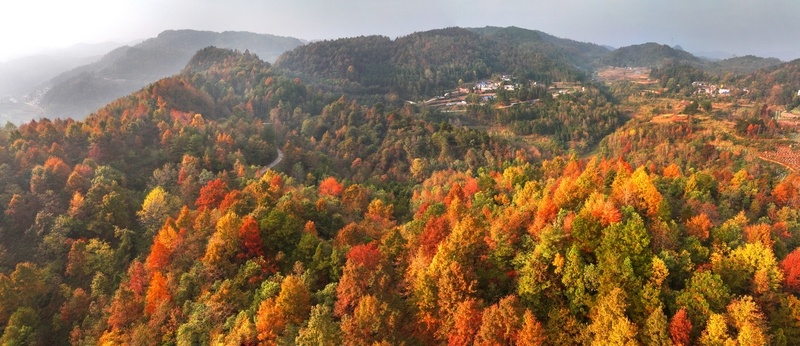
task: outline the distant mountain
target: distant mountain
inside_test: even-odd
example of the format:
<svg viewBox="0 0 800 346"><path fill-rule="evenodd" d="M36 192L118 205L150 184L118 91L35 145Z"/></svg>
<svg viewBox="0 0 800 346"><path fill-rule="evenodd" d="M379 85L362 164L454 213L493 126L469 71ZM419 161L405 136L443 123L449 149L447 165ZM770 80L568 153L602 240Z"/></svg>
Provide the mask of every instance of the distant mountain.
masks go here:
<svg viewBox="0 0 800 346"><path fill-rule="evenodd" d="M750 55L731 58L710 63L706 69L710 72L719 75L723 75L727 73L731 73L735 75L749 74L765 68L779 65L783 62L776 58L765 58Z"/></svg>
<svg viewBox="0 0 800 346"><path fill-rule="evenodd" d="M698 57L684 50L678 45L672 47L655 43L646 43L638 45L634 45L617 49L600 59L601 64L622 67L661 67L685 65L704 71L712 75L723 76L727 74L738 75L743 75L755 72L762 69L778 65L783 62L776 58L764 58L750 55L739 57L729 57L722 60L713 60L707 57ZM722 56L727 53L717 52L711 56Z"/></svg>
<svg viewBox="0 0 800 346"><path fill-rule="evenodd" d="M65 58L54 56L33 56L13 60L0 64L0 97L20 96L26 94L40 85L62 72L93 61L98 58L85 57Z"/></svg>
<svg viewBox="0 0 800 346"><path fill-rule="evenodd" d="M122 45L121 43L112 41L96 43L81 43L66 47L47 50L43 51L40 55L49 55L51 56L56 55L68 58L75 57L99 57Z"/></svg>
<svg viewBox="0 0 800 346"><path fill-rule="evenodd" d="M586 56L604 48L587 47L569 40L558 41L551 36L545 36L533 31L515 28L493 28L477 29L448 28L414 33L394 40L381 36L367 36L315 42L297 48L282 55L275 63L275 67L333 91L359 95L384 95L412 98L434 95L457 86L460 81L470 82L489 77L493 74L510 74L518 78L547 82L559 80L574 80L582 78L583 73L575 67L568 51L587 51ZM588 60L583 57L575 60Z"/></svg>
<svg viewBox="0 0 800 346"><path fill-rule="evenodd" d="M104 54L119 46L115 43L110 42L98 44L81 44L65 48L46 51L39 54L24 57L0 63L0 97L19 97L27 94L57 75L73 68L96 61Z"/></svg>
<svg viewBox="0 0 800 346"><path fill-rule="evenodd" d="M737 56L729 52L721 51L700 51L692 53L696 56L712 61L729 59Z"/></svg>
<svg viewBox="0 0 800 346"><path fill-rule="evenodd" d="M303 44L299 39L294 38L244 32L218 32L186 30L169 30L133 46L124 46L110 52L97 62L74 69L52 79L52 88L42 97L41 104L47 117L72 118L81 118L105 104L117 98L139 89L161 78L178 73L198 50L210 46L244 51L248 50L266 61L272 61L285 51L292 49Z"/></svg>
<svg viewBox="0 0 800 346"><path fill-rule="evenodd" d="M679 63L699 66L703 64L702 60L687 52L675 49L667 45L663 45L651 42L643 44L624 47L615 50L601 59L602 64L620 67L652 67L661 66L667 63Z"/></svg>

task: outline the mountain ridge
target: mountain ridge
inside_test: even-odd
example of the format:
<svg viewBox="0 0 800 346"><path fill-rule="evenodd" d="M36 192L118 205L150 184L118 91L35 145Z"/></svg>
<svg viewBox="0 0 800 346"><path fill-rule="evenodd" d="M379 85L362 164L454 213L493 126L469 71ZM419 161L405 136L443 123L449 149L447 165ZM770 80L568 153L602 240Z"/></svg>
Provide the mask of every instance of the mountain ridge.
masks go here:
<svg viewBox="0 0 800 346"><path fill-rule="evenodd" d="M577 80L585 78L585 73L568 60L552 58L562 56L561 52L545 52L515 45L512 37L497 37L497 33L515 29L498 28L485 30L489 34L482 34L480 30L452 27L413 33L393 39L383 36L363 36L313 42L284 53L275 63L275 67L330 88L335 92L351 94L395 95L405 99L415 99L442 93L457 86L460 81L477 81L499 73L512 75L518 78L549 82L561 80ZM525 41L542 40L534 31L526 31Z"/></svg>
<svg viewBox="0 0 800 346"><path fill-rule="evenodd" d="M601 62L607 65L618 67L656 67L669 62L674 63L683 63L698 66L703 66L703 61L699 58L686 51L675 49L667 45L653 42L633 45L619 48L613 51L608 55L602 58Z"/></svg>
<svg viewBox="0 0 800 346"><path fill-rule="evenodd" d="M303 44L299 39L274 35L235 31L218 32L190 30L166 30L155 37L147 39L133 46L122 46L110 52L98 61L63 73L53 79L53 86L42 98L41 105L48 117L65 117L80 118L116 98L121 97L161 78L180 72L189 60L198 50L210 46L216 46L244 51L248 50L265 60L274 59L281 53Z"/></svg>
<svg viewBox="0 0 800 346"><path fill-rule="evenodd" d="M276 61L275 65L332 93L344 93L364 99L393 102L402 99L415 99L437 95L454 88L462 81L474 82L498 74L509 74L518 78L545 82L586 79L593 71L606 65L632 67L658 67L668 63L689 64L718 76L747 74L776 64L777 60L754 57L711 62L666 45L649 43L612 49L595 44L557 37L541 31L515 27L488 26L480 28L447 28L417 32L393 39L376 35L309 42L293 38L233 31L166 30L158 35L135 44L118 47L92 63L61 73L25 100L35 106L29 117L80 118L116 98L121 97L163 77L179 72L197 50L210 46L251 51L266 61Z"/></svg>

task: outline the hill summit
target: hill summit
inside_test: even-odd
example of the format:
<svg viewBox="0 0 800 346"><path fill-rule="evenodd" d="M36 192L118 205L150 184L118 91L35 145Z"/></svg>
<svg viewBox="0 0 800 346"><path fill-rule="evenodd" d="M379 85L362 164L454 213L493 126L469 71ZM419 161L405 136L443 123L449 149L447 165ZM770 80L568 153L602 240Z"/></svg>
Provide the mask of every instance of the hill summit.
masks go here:
<svg viewBox="0 0 800 346"><path fill-rule="evenodd" d="M681 49L677 49L669 46L651 42L646 44L633 45L617 49L613 51L605 57L601 59L601 62L607 65L619 67L655 67L663 65L667 62L688 64L697 66L702 65L703 61L689 53Z"/></svg>

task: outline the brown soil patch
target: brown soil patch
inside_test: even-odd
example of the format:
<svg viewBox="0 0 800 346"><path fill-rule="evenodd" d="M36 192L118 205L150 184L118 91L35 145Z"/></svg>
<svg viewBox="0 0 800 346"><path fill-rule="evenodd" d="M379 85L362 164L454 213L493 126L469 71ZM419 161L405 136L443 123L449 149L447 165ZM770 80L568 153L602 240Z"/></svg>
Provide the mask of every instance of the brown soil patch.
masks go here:
<svg viewBox="0 0 800 346"><path fill-rule="evenodd" d="M650 79L649 76L650 68L630 68L609 67L598 70L598 78L603 81L607 82L626 81L631 81L640 84L651 84L656 82L656 80Z"/></svg>
<svg viewBox="0 0 800 346"><path fill-rule="evenodd" d="M658 124L662 124L674 122L682 122L687 120L689 118L685 115L681 114L660 114L662 115L653 116L650 121L650 122Z"/></svg>

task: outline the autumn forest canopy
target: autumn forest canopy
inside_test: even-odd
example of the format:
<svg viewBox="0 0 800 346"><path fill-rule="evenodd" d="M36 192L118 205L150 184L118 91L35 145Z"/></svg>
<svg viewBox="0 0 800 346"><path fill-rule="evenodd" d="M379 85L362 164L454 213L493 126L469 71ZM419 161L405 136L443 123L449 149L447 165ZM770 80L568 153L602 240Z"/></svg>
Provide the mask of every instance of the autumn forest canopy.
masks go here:
<svg viewBox="0 0 800 346"><path fill-rule="evenodd" d="M0 343L7 345L127 344L134 345L702 345L790 345L800 343L800 160L797 149L800 112L800 61L781 63L754 57L710 63L666 46L646 44L613 51L523 28L446 28L393 39L373 36L314 42L287 51L272 65L250 52L209 47L198 50L181 71L107 105L83 119L41 119L0 129Z"/></svg>

